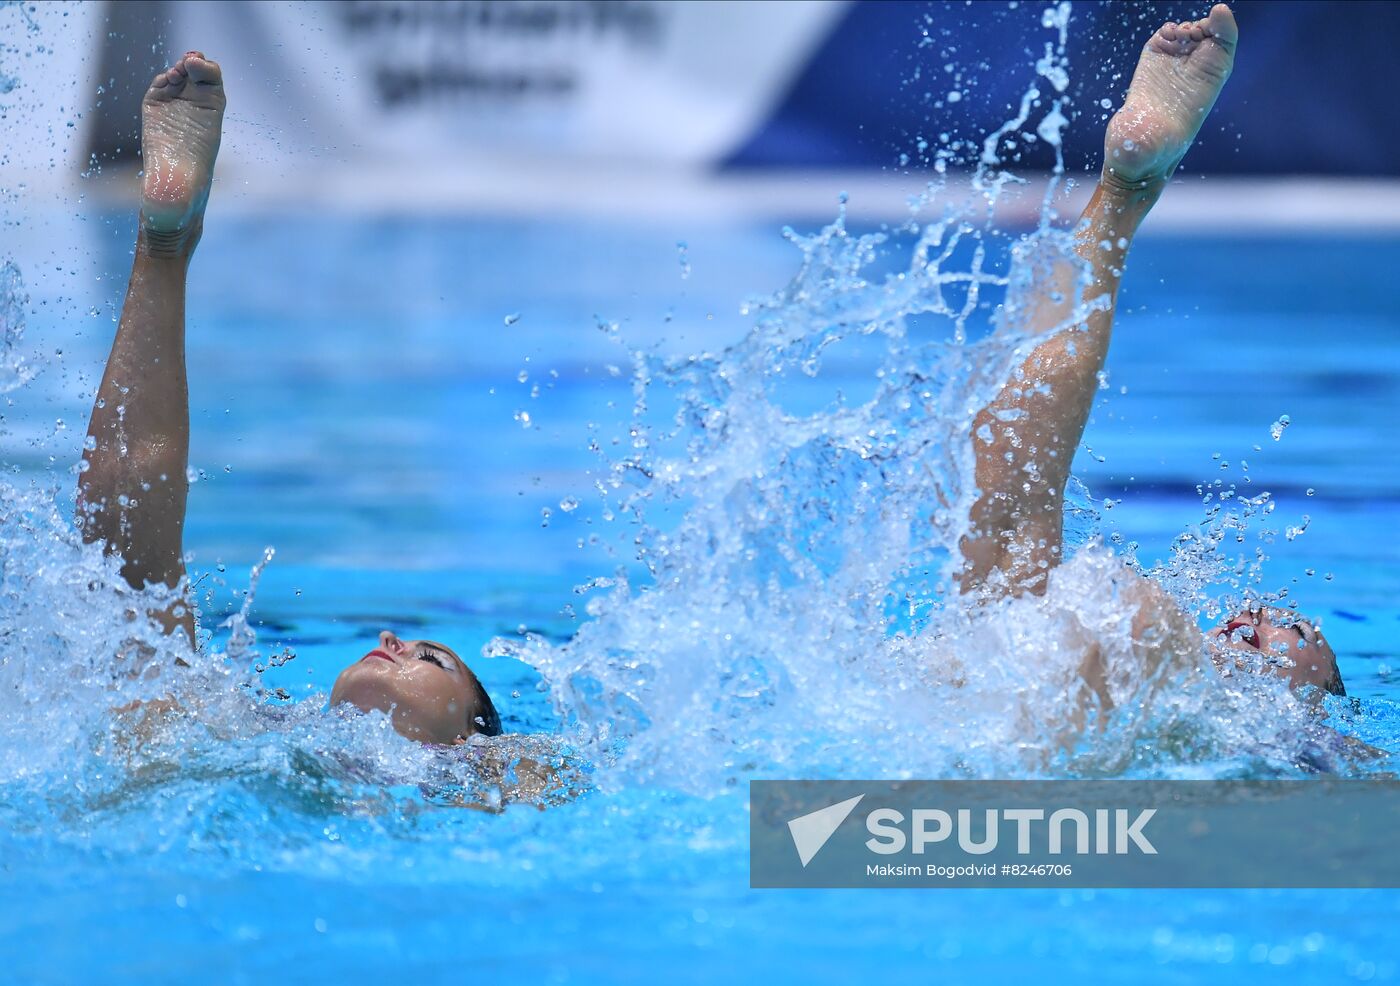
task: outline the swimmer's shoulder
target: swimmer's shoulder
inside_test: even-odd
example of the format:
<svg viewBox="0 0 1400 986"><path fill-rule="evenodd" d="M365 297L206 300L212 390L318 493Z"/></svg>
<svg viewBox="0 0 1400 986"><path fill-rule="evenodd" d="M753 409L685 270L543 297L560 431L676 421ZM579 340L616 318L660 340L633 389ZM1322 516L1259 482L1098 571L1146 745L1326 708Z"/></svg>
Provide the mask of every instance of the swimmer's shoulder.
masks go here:
<svg viewBox="0 0 1400 986"><path fill-rule="evenodd" d="M462 801L462 806L496 810L510 804L528 804L542 808L574 800L592 788L590 765L560 738L546 734L506 733L494 737L476 736L464 743L443 749L443 754L469 767L473 775L472 797Z"/></svg>
<svg viewBox="0 0 1400 986"><path fill-rule="evenodd" d="M1148 640L1154 642L1165 638L1182 638L1200 636L1194 621L1186 611L1161 584L1139 572L1126 563L1120 563L1111 571L1110 580L1114 591L1133 615L1132 635L1138 641Z"/></svg>

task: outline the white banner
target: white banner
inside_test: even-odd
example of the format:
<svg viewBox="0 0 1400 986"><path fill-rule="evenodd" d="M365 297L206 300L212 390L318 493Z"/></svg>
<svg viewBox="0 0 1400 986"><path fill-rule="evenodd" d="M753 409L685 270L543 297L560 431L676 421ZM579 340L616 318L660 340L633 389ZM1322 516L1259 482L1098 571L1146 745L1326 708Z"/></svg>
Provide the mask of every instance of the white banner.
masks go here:
<svg viewBox="0 0 1400 986"><path fill-rule="evenodd" d="M375 175L395 175L409 186L420 176L451 173L460 181L525 169L585 168L640 169L705 167L721 159L759 127L845 8L841 0L766 0L762 2L501 0L354 0L350 2L246 3L211 2L171 5L170 41L175 52L197 48L223 64L230 98L221 174L297 181L298 166L320 169L348 166L371 184Z"/></svg>

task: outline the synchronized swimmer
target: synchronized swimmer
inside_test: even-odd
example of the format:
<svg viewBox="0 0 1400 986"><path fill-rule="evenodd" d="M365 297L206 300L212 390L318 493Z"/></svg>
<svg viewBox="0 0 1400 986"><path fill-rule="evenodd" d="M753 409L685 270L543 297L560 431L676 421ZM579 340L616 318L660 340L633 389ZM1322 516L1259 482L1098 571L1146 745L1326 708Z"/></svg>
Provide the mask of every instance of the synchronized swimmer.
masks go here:
<svg viewBox="0 0 1400 986"><path fill-rule="evenodd" d="M1108 124L1101 178L1075 229L1079 263L1063 257L1036 272L1020 316L1045 336L973 425L976 461L977 499L963 543L962 591L971 597L1043 594L1062 556L1064 493L1108 350L1118 289L1131 241L1194 139L1231 72L1239 32L1229 7L1218 3L1203 20L1163 25L1144 46L1125 103ZM133 269L112 351L93 407L80 482L78 520L84 537L121 556L123 577L137 590L157 583L182 592L187 585L182 538L188 491L189 414L184 352L186 283L189 264L201 236L226 101L219 64L192 50L154 79L142 103L143 196ZM370 649L339 673L330 704L387 712L397 732L424 743L450 745L501 732L501 721L485 688L453 649L432 640L402 640L386 629ZM1209 634L1212 657L1221 671L1261 670L1281 675L1294 687L1344 693L1334 653L1320 632L1291 614L1260 607L1243 611ZM1146 663L1180 659L1181 641L1200 634L1194 622L1160 587L1123 566L1119 597L1132 623L1134 650ZM1090 643L1079 667L1086 687L1105 707L1113 704L1103 655ZM194 647L195 625L191 606L179 602L157 615L168 632L182 634ZM1071 318L1085 263L1092 278L1082 297L1090 314L1066 330L1054 331Z"/></svg>

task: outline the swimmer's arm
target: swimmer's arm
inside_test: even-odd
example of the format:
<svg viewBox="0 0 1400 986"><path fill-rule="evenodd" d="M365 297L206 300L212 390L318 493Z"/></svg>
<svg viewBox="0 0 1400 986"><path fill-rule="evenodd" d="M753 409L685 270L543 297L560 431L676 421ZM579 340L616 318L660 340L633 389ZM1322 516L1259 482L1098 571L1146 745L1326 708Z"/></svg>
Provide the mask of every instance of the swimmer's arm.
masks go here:
<svg viewBox="0 0 1400 986"><path fill-rule="evenodd" d="M79 520L85 541L100 541L123 559L122 574L135 589L159 582L175 588L185 576L182 542L188 487L187 477L189 420L184 344L186 274L194 242L168 248L151 242L144 229L138 238L133 268L114 344L93 406L79 484ZM169 632L181 628L193 643L195 626L189 607L177 606L171 611L155 614Z"/></svg>
<svg viewBox="0 0 1400 986"><path fill-rule="evenodd" d="M1116 298L1129 245L1140 223L1161 193L1162 184L1132 191L1101 182L1083 213L1076 231L1076 254L1088 264L1089 283L1083 290L1084 302L1098 307L1068 331L1054 331L1072 318L1080 266L1067 258L1019 254L1014 264L1040 264L1019 307L1032 332L1052 332L1017 369L996 399L976 416L974 423L975 475L980 495L971 512L970 532L961 545L965 562L961 577L963 591L972 591L1000 572L1006 592L1043 592L1049 570L1059 563L1063 530L1062 502L1071 464L1085 427L1109 345ZM990 443L975 436L991 433Z"/></svg>

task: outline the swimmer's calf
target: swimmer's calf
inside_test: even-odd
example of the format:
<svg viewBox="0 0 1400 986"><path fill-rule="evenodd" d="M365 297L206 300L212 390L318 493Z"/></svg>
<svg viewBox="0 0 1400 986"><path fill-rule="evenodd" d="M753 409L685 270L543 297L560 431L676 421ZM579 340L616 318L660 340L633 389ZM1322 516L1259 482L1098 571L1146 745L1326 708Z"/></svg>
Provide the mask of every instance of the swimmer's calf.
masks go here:
<svg viewBox="0 0 1400 986"><path fill-rule="evenodd" d="M1063 537L1063 498L1108 352L1118 291L1132 240L1190 146L1231 72L1239 32L1228 6L1218 4L1201 21L1164 24L1146 43L1124 104L1107 126L1101 179L1075 230L1076 263L1052 250L1048 258L1030 244L1013 261L1026 276L1012 275L1012 282L1029 284L1022 295L1010 300L1005 313L1020 331L1045 337L1016 370L996 398L978 414L972 429L972 441L979 498L971 509L970 531L960 547L965 560L960 582L965 593L1044 593L1050 569L1060 563ZM1090 278L1077 311L1083 268L1087 265Z"/></svg>
<svg viewBox="0 0 1400 986"><path fill-rule="evenodd" d="M136 589L159 584L183 593L187 579L182 542L188 492L189 415L184 346L187 271L203 229L205 209L211 192L226 98L220 66L193 50L156 75L142 101L143 178L140 222L132 273L115 340L93 409L79 487L78 521L86 541L98 541L123 560L122 576ZM447 646L430 641L402 640L386 630L366 655L353 661L337 679L331 704L387 712L396 731L420 742L447 745L461 743L468 737L501 733L500 719L487 693L465 663ZM154 615L168 631L181 630L192 646L196 638L192 609L182 600ZM130 712L144 714L169 711L154 705Z"/></svg>
<svg viewBox="0 0 1400 986"><path fill-rule="evenodd" d="M122 575L137 589L156 583L178 588L185 578L182 537L188 489L189 408L184 353L186 274L202 228L219 143L225 98L220 67L197 52L190 52L155 77L142 102L142 146L144 166L141 215L132 272L116 336L93 407L79 483L78 521L86 541L98 541L123 560ZM193 644L194 622L189 606L177 605L156 616L171 630L179 627Z"/></svg>

